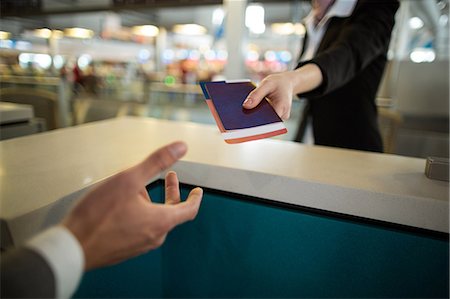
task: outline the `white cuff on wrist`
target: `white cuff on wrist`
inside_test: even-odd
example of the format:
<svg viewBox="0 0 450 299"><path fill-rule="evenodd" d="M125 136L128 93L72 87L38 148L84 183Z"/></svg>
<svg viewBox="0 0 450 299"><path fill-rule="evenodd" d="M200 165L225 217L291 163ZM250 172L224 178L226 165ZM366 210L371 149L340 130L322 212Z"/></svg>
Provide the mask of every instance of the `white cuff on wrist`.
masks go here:
<svg viewBox="0 0 450 299"><path fill-rule="evenodd" d="M70 298L77 288L83 273L84 265L84 253L82 248L75 236L64 226L61 225L52 227L32 238L25 246L39 253L48 263L54 274L56 290L55 289L56 298Z"/></svg>

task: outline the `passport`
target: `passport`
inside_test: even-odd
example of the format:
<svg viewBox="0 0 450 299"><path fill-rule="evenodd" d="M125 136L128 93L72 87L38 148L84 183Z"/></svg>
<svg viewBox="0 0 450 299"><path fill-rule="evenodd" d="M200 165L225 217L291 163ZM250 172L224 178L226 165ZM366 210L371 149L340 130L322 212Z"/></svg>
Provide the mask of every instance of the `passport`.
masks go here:
<svg viewBox="0 0 450 299"><path fill-rule="evenodd" d="M199 82L209 108L226 143L238 143L265 138L267 138L287 133L287 130L283 122L267 99L263 99L254 109L243 109L242 104L249 94L256 86L249 80L235 80L231 81L223 81Z"/></svg>

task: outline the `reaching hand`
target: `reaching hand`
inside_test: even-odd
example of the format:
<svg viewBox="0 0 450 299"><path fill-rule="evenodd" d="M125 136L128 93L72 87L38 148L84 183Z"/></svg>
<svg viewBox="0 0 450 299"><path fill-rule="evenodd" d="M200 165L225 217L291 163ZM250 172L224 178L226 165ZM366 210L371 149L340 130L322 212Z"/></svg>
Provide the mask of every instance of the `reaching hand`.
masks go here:
<svg viewBox="0 0 450 299"><path fill-rule="evenodd" d="M191 191L186 201L181 202L177 175L174 171L167 173L165 180L165 204L153 204L145 188L149 180L160 172L168 168L185 154L188 146L181 142L175 142L159 149L140 163L113 176L88 193L62 222L78 239L85 254L85 269L87 270L120 262L128 258L139 255L162 245L168 232L176 226L187 221L194 219L198 212L203 193L202 189L197 187Z"/></svg>

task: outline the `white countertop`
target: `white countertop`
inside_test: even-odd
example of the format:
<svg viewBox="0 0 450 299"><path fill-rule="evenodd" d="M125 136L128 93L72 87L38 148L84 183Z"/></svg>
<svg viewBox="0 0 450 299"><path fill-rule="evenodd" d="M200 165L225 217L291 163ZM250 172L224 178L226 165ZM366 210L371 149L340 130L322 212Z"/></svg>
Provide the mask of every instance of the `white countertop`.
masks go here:
<svg viewBox="0 0 450 299"><path fill-rule="evenodd" d="M5 124L19 122L28 121L34 117L34 113L32 105L19 104L6 102L0 102L0 124Z"/></svg>
<svg viewBox="0 0 450 299"><path fill-rule="evenodd" d="M8 223L13 239L21 241L29 232L15 235L28 220L28 215L41 211L36 227L44 226L61 218L72 203L75 193L139 161L152 151L172 141L185 140L189 148L187 155L173 167L179 174L181 182L320 209L448 233L449 183L429 179L424 175L425 159L304 145L298 143L268 139L233 145L224 143L216 126L142 118L127 117L103 121L0 142L1 163L0 174L0 218Z"/></svg>

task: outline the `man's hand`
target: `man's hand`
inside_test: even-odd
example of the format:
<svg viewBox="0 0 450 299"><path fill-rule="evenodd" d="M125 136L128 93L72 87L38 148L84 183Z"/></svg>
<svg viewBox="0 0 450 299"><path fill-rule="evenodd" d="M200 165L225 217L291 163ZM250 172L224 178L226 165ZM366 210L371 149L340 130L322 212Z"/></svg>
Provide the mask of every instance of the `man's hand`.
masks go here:
<svg viewBox="0 0 450 299"><path fill-rule="evenodd" d="M196 188L191 191L186 201L181 202L177 175L174 171L167 173L165 180L165 204L158 204L152 203L145 188L148 181L160 172L168 168L184 155L188 149L185 143L175 142L156 151L140 163L128 169L113 176L88 193L62 222L78 239L85 254L85 270L117 263L131 257L139 255L162 245L168 232L176 226L187 221L194 219L198 212L203 193L202 188Z"/></svg>
<svg viewBox="0 0 450 299"><path fill-rule="evenodd" d="M243 107L246 109L250 109L254 108L266 97L269 99L277 114L284 120L286 120L290 117L293 95L296 94L310 91L317 87L322 83L323 77L320 68L315 64L309 63L293 71L289 71L270 75L263 79L258 87L251 92L243 103Z"/></svg>

